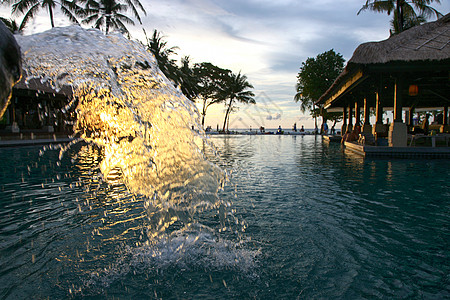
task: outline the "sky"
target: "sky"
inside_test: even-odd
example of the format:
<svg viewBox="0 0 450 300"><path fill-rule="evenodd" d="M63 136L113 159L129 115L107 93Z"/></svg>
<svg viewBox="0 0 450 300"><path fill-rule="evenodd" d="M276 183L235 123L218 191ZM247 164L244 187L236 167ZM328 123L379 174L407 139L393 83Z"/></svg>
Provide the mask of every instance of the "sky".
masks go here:
<svg viewBox="0 0 450 300"><path fill-rule="evenodd" d="M296 77L303 62L309 57L314 57L331 49L343 55L346 60L350 59L357 46L361 43L388 39L391 17L386 14L364 11L357 15L365 0L359 0L140 0L147 13L146 17L141 13L142 25L137 22L135 26L127 26L133 39L145 40L142 28L150 35L155 28L164 35L169 47L178 46L176 59L189 54L192 63L210 62L217 66L244 74L248 77L248 81L254 86L256 105L239 104L239 110L233 113L230 119L230 128L256 129L262 126L266 128L291 128L294 123L299 127L314 128L314 122L308 113L302 113L299 108L299 104L294 102ZM225 110L223 103L210 106L207 112L205 126L222 127ZM43 12L29 24L25 34L30 34L47 30L51 28L47 12ZM450 0L441 0L441 4L431 5L445 15L450 12ZM57 12L55 26L67 26L70 22ZM10 18L10 8L3 5L0 9L0 16ZM22 16L12 16L20 23Z"/></svg>

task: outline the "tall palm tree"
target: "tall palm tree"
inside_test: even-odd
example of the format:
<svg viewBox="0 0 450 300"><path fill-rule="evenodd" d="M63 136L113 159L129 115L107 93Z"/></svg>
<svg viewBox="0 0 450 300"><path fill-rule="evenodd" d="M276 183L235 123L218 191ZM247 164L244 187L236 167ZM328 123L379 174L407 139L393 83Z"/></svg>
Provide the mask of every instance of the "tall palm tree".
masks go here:
<svg viewBox="0 0 450 300"><path fill-rule="evenodd" d="M56 7L59 7L64 15L69 18L71 22L78 24L78 22L75 16L76 15L75 11L77 10L76 5L74 1L62 0L57 1L53 0L19 0L13 4L13 0L5 0L5 2L12 5L12 14L14 15L25 14L23 19L19 27L19 31L20 30L24 29L28 21L34 17L38 11L42 8L47 9L49 14L51 25L53 27L55 27L54 20L54 11Z"/></svg>
<svg viewBox="0 0 450 300"><path fill-rule="evenodd" d="M176 60L172 59L170 56L178 54L176 52L177 47L168 47L163 35L155 29L151 38L147 37L145 30L144 31L146 37L147 43L147 50L151 52L154 56L158 64L158 66L165 76L174 82L175 85L180 85L178 73L178 68L176 64Z"/></svg>
<svg viewBox="0 0 450 300"><path fill-rule="evenodd" d="M408 1L404 0L367 0L363 6L358 12L358 16L361 11L367 10L371 10L377 12L387 12L389 16L392 12L394 15L394 20L397 24L396 25L398 32L405 30L405 19L412 20L418 20L421 16L427 18L432 17L434 14L437 18L441 18L442 14L432 7L430 5L431 3L436 2L440 5L440 0L412 0ZM414 9L418 9L416 10L420 13L418 15Z"/></svg>
<svg viewBox="0 0 450 300"><path fill-rule="evenodd" d="M221 94L224 99L228 99L227 104L227 108L224 120L223 131L228 128L229 118L230 114L235 107L234 106L235 101L247 104L255 104L254 93L248 90L254 88L247 80L247 77L239 72L238 74L231 73L228 77L225 82L225 86L222 87Z"/></svg>
<svg viewBox="0 0 450 300"><path fill-rule="evenodd" d="M181 65L178 71L178 82L182 92L186 97L192 101L197 97L198 93L198 79L194 73L194 69L190 65L190 56L185 56L181 58Z"/></svg>
<svg viewBox="0 0 450 300"><path fill-rule="evenodd" d="M132 19L123 13L131 9L131 11L140 24L142 23L138 10L142 11L146 16L146 12L139 0L125 0L122 2L119 0L79 0L80 2L85 4L84 11L84 18L81 22L85 24L94 23L95 28L102 29L106 34L110 32L111 29L118 29L129 36L129 32L124 23L134 25L135 23Z"/></svg>
<svg viewBox="0 0 450 300"><path fill-rule="evenodd" d="M399 28L398 17L396 12L395 11L393 17L390 22L391 26L391 30L390 31L391 35L396 34L397 34L408 29L426 22L428 20L422 15L417 15L413 12L415 14L411 14L411 11L409 11L404 15L403 20L403 28Z"/></svg>

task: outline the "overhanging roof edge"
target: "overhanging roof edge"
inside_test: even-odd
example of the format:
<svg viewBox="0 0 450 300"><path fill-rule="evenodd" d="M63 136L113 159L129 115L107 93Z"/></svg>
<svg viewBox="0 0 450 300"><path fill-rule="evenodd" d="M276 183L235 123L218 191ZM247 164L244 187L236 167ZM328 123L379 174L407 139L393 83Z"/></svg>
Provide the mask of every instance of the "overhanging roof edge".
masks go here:
<svg viewBox="0 0 450 300"><path fill-rule="evenodd" d="M368 78L368 74L366 76L360 68L356 73L350 76L347 80L343 81L344 84L334 93L325 101L324 106L325 109L329 108L333 103L357 86L367 78Z"/></svg>

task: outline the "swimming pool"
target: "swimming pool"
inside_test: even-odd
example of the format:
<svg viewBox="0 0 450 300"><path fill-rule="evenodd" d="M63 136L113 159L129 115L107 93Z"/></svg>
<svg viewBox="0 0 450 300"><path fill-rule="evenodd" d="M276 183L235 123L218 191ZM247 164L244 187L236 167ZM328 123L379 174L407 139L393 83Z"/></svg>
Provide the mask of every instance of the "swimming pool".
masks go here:
<svg viewBox="0 0 450 300"><path fill-rule="evenodd" d="M324 143L320 136L211 136L219 156L210 158L227 171L228 182L219 192L225 214L213 209L198 210L195 227L157 242L147 240L146 229L151 221L145 208L145 197L133 195L119 180L102 181L97 166L102 157L96 148L86 145L78 145L69 150L60 162L57 151L49 150L40 153L41 147L31 147L0 149L2 159L0 171L0 298L72 298L193 299L296 299L421 298L432 299L449 297L450 185L449 160L366 160L341 151L340 145ZM176 221L168 230L177 231Z"/></svg>

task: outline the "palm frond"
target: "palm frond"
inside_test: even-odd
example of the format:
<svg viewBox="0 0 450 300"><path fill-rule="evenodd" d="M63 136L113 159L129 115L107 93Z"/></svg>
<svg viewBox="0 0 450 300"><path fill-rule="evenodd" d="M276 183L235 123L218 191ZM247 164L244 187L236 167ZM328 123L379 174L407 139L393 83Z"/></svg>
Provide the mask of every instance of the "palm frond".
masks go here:
<svg viewBox="0 0 450 300"><path fill-rule="evenodd" d="M76 24L80 24L79 23L77 19L69 9L64 6L61 6L60 8L63 14L72 22Z"/></svg>
<svg viewBox="0 0 450 300"><path fill-rule="evenodd" d="M26 25L29 20L30 19L34 17L35 13L37 13L40 8L40 7L39 3L37 3L29 9L25 15L20 25L19 30L19 31L24 29Z"/></svg>
<svg viewBox="0 0 450 300"><path fill-rule="evenodd" d="M24 1L19 1L12 5L12 14L22 14L27 12L30 8L40 4L38 0L22 0Z"/></svg>
<svg viewBox="0 0 450 300"><path fill-rule="evenodd" d="M393 11L395 7L392 1L387 0L383 1L373 0L368 0L365 5L363 5L361 9L358 11L357 15L359 15L361 11L370 10L377 12L382 12L380 13L386 12L389 14Z"/></svg>
<svg viewBox="0 0 450 300"><path fill-rule="evenodd" d="M81 22L84 24L92 23L94 21L101 18L99 16L98 14L93 14L89 16L82 20Z"/></svg>
<svg viewBox="0 0 450 300"><path fill-rule="evenodd" d="M128 24L135 25L135 22L130 18L122 14L115 14L115 18L114 19L118 21L122 21L120 22L123 24L122 22L124 22Z"/></svg>

